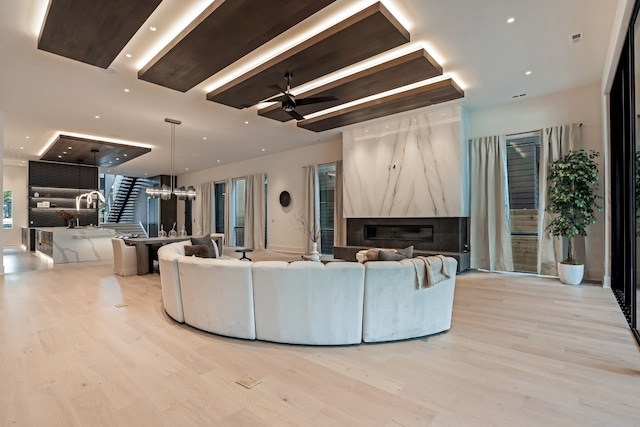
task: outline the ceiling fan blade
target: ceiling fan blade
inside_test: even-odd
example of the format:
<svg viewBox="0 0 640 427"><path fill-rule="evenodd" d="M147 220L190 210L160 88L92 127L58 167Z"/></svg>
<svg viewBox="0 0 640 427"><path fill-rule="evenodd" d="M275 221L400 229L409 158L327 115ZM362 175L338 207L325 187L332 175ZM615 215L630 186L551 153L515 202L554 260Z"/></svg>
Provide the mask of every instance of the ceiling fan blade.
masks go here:
<svg viewBox="0 0 640 427"><path fill-rule="evenodd" d="M290 110L292 111L288 111L287 114L288 114L293 118L297 120L304 120L304 117L298 113L294 110Z"/></svg>
<svg viewBox="0 0 640 427"><path fill-rule="evenodd" d="M285 93L285 95L281 95L264 101L265 102L284 102L290 100L290 96L289 98Z"/></svg>
<svg viewBox="0 0 640 427"><path fill-rule="evenodd" d="M324 96L322 97L312 97L300 99L297 99L296 102L297 105L307 105L324 102L335 101L338 99L334 96Z"/></svg>

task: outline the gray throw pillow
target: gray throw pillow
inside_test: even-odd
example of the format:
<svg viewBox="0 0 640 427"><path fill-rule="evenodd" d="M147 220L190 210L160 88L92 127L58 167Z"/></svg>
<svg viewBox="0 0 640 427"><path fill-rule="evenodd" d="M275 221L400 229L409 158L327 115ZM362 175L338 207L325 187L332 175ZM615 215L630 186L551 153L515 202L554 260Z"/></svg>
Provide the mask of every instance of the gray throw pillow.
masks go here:
<svg viewBox="0 0 640 427"><path fill-rule="evenodd" d="M378 253L378 260L381 261L399 261L407 258L407 257L404 253L388 251L380 250Z"/></svg>
<svg viewBox="0 0 640 427"><path fill-rule="evenodd" d="M190 238L192 245L203 245L208 247L210 253L210 257L212 258L216 258L216 252L213 241L212 240L209 236L205 236L200 238L194 237Z"/></svg>
<svg viewBox="0 0 640 427"><path fill-rule="evenodd" d="M185 245L184 250L185 248L185 256L194 256L202 258L211 258L211 253L209 248L205 245Z"/></svg>
<svg viewBox="0 0 640 427"><path fill-rule="evenodd" d="M405 255L406 258L413 258L413 252L414 248L413 245L410 246L403 249L397 249L396 252L401 254Z"/></svg>

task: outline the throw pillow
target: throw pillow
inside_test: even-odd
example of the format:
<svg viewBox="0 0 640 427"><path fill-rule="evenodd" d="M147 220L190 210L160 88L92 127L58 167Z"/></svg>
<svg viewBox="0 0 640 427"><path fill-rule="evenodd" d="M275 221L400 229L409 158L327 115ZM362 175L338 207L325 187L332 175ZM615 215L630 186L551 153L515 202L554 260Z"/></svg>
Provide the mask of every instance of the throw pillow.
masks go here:
<svg viewBox="0 0 640 427"><path fill-rule="evenodd" d="M378 253L378 260L381 261L398 261L408 258L405 254L400 252L396 252L380 250Z"/></svg>
<svg viewBox="0 0 640 427"><path fill-rule="evenodd" d="M210 258L210 249L205 245L185 245L184 250L185 248L185 256L194 256L204 258Z"/></svg>
<svg viewBox="0 0 640 427"><path fill-rule="evenodd" d="M210 252L210 257L212 258L216 258L216 252L213 241L209 236L205 236L200 238L194 237L190 238L192 245L203 245L207 246Z"/></svg>
<svg viewBox="0 0 640 427"><path fill-rule="evenodd" d="M410 246L403 249L397 249L396 252L402 254L403 254L407 257L405 258L413 258L413 253L414 249L413 245Z"/></svg>
<svg viewBox="0 0 640 427"><path fill-rule="evenodd" d="M379 249L374 248L366 251L364 255L364 262L370 261L374 261L378 260L378 257Z"/></svg>

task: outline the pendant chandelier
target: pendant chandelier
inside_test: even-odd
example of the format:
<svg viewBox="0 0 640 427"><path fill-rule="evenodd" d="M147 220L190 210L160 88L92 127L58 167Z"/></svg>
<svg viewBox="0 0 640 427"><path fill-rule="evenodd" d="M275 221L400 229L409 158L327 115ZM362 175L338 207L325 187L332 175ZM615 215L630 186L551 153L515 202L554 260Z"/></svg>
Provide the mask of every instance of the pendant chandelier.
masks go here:
<svg viewBox="0 0 640 427"><path fill-rule="evenodd" d="M174 189L174 175L175 153L175 126L181 124L181 121L169 118L165 118L164 121L171 124L171 167L170 186L163 184L162 186L156 185L149 187L144 191L152 198L159 198L163 200L170 200L174 193L179 200L194 200L197 194L195 189L192 185L187 188L183 186Z"/></svg>

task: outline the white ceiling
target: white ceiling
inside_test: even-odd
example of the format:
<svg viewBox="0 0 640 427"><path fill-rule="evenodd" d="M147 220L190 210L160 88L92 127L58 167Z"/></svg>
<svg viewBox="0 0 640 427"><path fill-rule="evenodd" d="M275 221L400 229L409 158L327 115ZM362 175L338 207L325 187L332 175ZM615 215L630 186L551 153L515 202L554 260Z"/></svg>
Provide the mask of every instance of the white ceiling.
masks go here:
<svg viewBox="0 0 640 427"><path fill-rule="evenodd" d="M37 37L48 0L1 0L0 5L0 110L5 113L4 150L5 164L36 159L57 131L70 132L137 142L151 146L151 152L110 171L134 176L166 174L170 172L170 126L163 121L165 117L181 120L183 124L176 128L176 175L216 166L338 138L340 130L317 133L297 128L293 122L283 123L257 116L255 108L237 110L205 100L211 85L243 64L234 64L186 93L181 93L137 79L137 72L153 44L185 27L176 20L190 8L202 11L212 0L165 0L133 38L107 71L36 49ZM522 100L601 81L617 0L384 0L386 4L409 29L413 42L422 42L443 67L466 91L462 104L471 110ZM373 0L338 0L333 5L279 37L259 52L263 52L301 32L320 19L346 8L371 4ZM583 32L583 42L571 44L571 35ZM150 24L158 27L156 33L149 30ZM512 99L518 94L527 94L524 98ZM515 17L515 22L507 24L508 17Z"/></svg>

